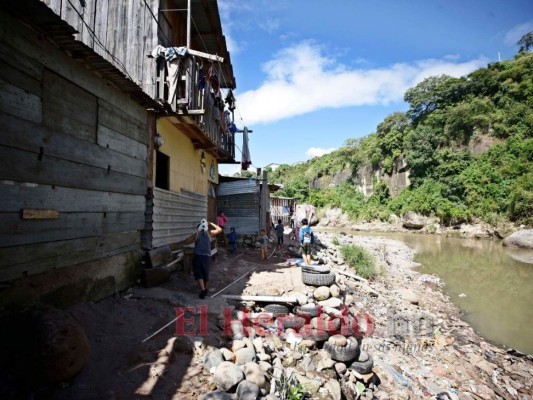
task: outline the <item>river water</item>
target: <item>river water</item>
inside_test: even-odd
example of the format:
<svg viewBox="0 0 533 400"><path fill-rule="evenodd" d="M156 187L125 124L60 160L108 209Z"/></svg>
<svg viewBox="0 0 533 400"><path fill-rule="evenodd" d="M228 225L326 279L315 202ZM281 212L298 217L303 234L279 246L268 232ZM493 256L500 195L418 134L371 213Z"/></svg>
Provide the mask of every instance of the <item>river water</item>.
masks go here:
<svg viewBox="0 0 533 400"><path fill-rule="evenodd" d="M417 271L427 274L437 274L446 285L443 289L463 312L463 319L469 323L481 337L490 342L519 350L533 355L533 250L516 249L503 247L501 241L449 238L436 235L400 233L371 233L369 234L401 240L417 252L416 261L423 265ZM360 231L353 234L367 234Z"/></svg>

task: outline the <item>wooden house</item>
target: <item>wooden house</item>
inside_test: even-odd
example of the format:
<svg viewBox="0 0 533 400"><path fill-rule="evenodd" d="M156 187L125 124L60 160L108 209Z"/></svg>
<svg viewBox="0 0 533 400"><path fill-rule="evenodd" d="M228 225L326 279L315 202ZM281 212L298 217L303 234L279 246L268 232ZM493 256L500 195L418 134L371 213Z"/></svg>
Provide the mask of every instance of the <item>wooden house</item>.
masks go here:
<svg viewBox="0 0 533 400"><path fill-rule="evenodd" d="M142 273L143 251L179 240L191 232L200 218L216 214L214 196L219 162L234 162L234 144L225 111L213 89L235 88L235 81L221 26L216 0L191 0L191 8L187 10L187 0L5 0L0 3L0 126L0 300L1 305L42 301L65 307L80 301L100 299L134 284ZM180 57L178 66L168 63L163 49L183 48L187 50Z"/></svg>

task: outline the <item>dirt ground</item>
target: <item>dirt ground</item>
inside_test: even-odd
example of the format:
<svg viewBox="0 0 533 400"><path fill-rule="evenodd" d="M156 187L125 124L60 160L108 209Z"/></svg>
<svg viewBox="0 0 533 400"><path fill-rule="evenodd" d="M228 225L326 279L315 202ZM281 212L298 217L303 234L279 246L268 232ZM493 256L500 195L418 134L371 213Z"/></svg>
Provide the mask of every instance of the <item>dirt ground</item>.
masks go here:
<svg viewBox="0 0 533 400"><path fill-rule="evenodd" d="M259 249L239 247L236 256L221 247L211 267L209 297L200 300L196 283L188 271L180 269L173 273L170 281L153 288L135 287L99 302L78 304L67 310L84 329L89 339L91 350L88 363L73 379L58 385L43 387L26 398L37 399L197 399L200 395L216 389L208 372L203 369L203 357L210 347L221 347L231 342L223 334L220 316L234 304L222 295L265 295L280 296L309 291L301 281L300 267L288 265L287 259L294 256L289 253L286 245L284 249L276 250L271 246L269 260L261 261ZM419 274L414 270L413 251L401 242L374 237L336 236L325 232L318 237L327 245L323 252L334 258L333 242L356 243L370 251L378 264L385 268L382 277L371 284L379 296L358 286L352 296L352 307L370 313L376 320L376 335L364 339L363 343L374 358L374 369L382 381L375 398L383 399L436 398L440 392L448 392L452 399L531 399L533 394L533 358L503 350L485 342L460 317L459 311L441 291L438 278ZM416 348L410 347L409 336L389 328L402 317L407 322L416 320L421 313L430 317L439 329L437 334L417 338ZM337 283L342 287L350 284L350 279L340 277ZM184 318L174 322L177 313L185 312ZM340 260L333 266L342 269Z"/></svg>
<svg viewBox="0 0 533 400"><path fill-rule="evenodd" d="M70 381L60 385L41 388L34 396L39 399L196 399L199 395L212 389L208 382L209 374L203 371L200 358L206 345L220 346L225 343L219 324L219 316L230 304L221 296L227 294L257 294L280 295L301 283L298 267L289 267L286 261L289 256L286 244L283 250L269 249L270 259L261 262L259 249L239 248L236 256L221 247L212 264L208 297L202 300L198 297L199 291L192 275L180 269L173 273L169 282L154 288L135 287L99 302L78 304L67 310L83 327L89 339L91 350L89 361L79 374ZM192 307L184 317L193 321L184 321L183 326L184 335L176 335L176 322L168 324L176 317L177 307ZM148 340L143 341L168 323L166 328ZM204 314L207 318L207 331L203 329Z"/></svg>

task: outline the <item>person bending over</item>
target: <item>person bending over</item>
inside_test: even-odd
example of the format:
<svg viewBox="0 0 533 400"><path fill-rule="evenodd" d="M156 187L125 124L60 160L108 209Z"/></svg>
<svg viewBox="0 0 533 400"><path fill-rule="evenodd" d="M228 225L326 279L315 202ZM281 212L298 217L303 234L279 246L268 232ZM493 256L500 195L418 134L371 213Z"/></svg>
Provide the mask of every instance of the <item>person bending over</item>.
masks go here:
<svg viewBox="0 0 533 400"><path fill-rule="evenodd" d="M200 291L199 297L203 300L206 296L208 291L209 273L211 258L211 238L222 232L222 228L215 224L204 219L203 218L197 226L197 231L193 233L181 242L185 244L190 244L194 242L193 261L193 269L194 277L197 281ZM213 230L209 230L209 226L213 227Z"/></svg>

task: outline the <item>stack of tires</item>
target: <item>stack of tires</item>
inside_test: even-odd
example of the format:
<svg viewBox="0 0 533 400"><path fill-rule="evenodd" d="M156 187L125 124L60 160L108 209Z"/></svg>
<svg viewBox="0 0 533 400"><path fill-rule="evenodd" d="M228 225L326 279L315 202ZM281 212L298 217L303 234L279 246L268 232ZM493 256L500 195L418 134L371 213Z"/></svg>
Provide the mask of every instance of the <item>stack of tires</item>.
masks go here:
<svg viewBox="0 0 533 400"><path fill-rule="evenodd" d="M329 286L335 283L335 273L331 272L330 268L322 265L305 265L301 267L302 275L302 282L307 285L314 286Z"/></svg>

